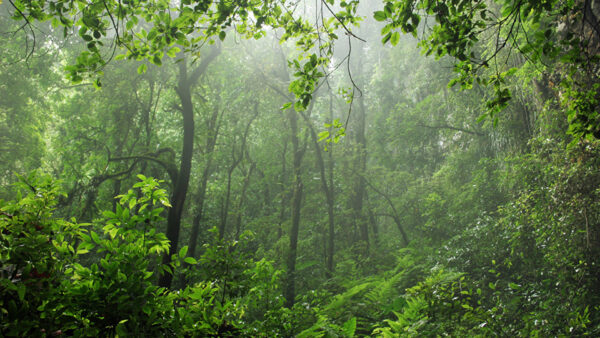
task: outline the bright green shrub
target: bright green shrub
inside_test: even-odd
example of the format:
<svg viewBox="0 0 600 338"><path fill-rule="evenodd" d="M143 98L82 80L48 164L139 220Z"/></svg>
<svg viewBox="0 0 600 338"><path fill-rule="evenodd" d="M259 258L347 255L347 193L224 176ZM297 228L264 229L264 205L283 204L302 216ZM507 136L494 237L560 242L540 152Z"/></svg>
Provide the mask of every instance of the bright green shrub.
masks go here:
<svg viewBox="0 0 600 338"><path fill-rule="evenodd" d="M37 336L61 331L61 327L54 317L47 315L44 305L50 301L61 297L60 287L64 270L77 255L73 245L80 232L79 225L62 220L54 219L52 215L58 197L62 194L57 183L48 176L37 172L33 172L26 177L19 177L15 191L15 201L0 201L0 335L15 336Z"/></svg>

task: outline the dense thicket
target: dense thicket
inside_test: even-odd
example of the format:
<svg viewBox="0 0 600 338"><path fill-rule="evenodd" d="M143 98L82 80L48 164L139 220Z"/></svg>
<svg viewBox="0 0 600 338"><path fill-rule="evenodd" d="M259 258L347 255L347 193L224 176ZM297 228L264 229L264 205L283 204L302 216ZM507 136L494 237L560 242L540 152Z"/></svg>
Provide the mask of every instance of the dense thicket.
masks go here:
<svg viewBox="0 0 600 338"><path fill-rule="evenodd" d="M0 7L0 135L0 336L247 336L251 337L454 336L600 336L600 154L598 108L598 7L593 1L384 1L379 4L362 2L211 1L17 1L0 2Z"/></svg>

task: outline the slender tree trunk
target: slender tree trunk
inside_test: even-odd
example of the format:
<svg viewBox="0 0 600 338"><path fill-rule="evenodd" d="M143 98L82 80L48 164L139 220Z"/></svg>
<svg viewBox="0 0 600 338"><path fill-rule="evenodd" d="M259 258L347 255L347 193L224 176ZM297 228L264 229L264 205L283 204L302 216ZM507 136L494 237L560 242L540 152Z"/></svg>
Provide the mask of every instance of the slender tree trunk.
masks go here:
<svg viewBox="0 0 600 338"><path fill-rule="evenodd" d="M281 197L280 214L278 227L277 240L281 238L283 234L283 224L285 220L286 211L286 207L288 202L288 192L286 188L287 184L286 156L288 144L286 139L284 142L284 147L282 153L282 167L280 184L281 186L281 191L280 195Z"/></svg>
<svg viewBox="0 0 600 338"><path fill-rule="evenodd" d="M207 157L205 166L198 191L197 210L193 220L191 232L189 240L188 251L188 257L195 257L198 237L201 222L203 215L208 180L213 170L212 164L214 156L214 150L219 133L220 127L220 117L223 112L219 113L219 105L217 105L207 122L208 135L206 139L206 149L205 153Z"/></svg>
<svg viewBox="0 0 600 338"><path fill-rule="evenodd" d="M335 229L334 218L331 220L329 220L328 251L327 266L327 270L330 276L334 276L333 275L335 268L334 260L335 248ZM332 208L330 213L333 217L334 213L335 201L334 171L333 147L332 145L328 150L329 170L329 181L330 197L332 202L330 207ZM333 98L330 91L330 100L329 104L330 114L330 120L333 121L334 120L333 109ZM334 131L330 126L330 134Z"/></svg>
<svg viewBox="0 0 600 338"><path fill-rule="evenodd" d="M163 264L171 264L171 255L177 254L181 220L182 215L188 188L191 169L191 163L193 150L194 132L194 116L193 105L191 95L191 83L188 82L187 73L186 60L180 62L179 84L176 91L181 101L181 110L183 122L183 144L180 162L180 168L177 177L174 190L171 197L171 207L168 212L166 236L170 242L169 252L163 256ZM171 288L173 274L167 273L163 273L159 279L159 286L167 288Z"/></svg>
<svg viewBox="0 0 600 338"><path fill-rule="evenodd" d="M183 211L188 188L191 169L194 140L194 112L192 100L192 89L209 64L220 52L220 48L213 48L211 52L188 77L187 61L184 59L179 62L179 78L176 90L181 102L180 108L183 122L183 144L180 164L180 168L176 176L175 185L171 198L171 207L168 211L166 236L170 243L169 251L163 257L162 263L166 265L171 264L171 256L178 252L179 236ZM170 288L172 283L174 270L172 273L164 272L159 276L158 286Z"/></svg>
<svg viewBox="0 0 600 338"><path fill-rule="evenodd" d="M232 152L231 154L232 162L228 170L227 188L225 201L222 208L221 218L221 222L219 228L219 238L223 238L225 234L227 224L227 220L230 206L231 184L233 171L238 167L244 157L246 150L246 144L250 129L253 122L258 115L258 102L255 102L254 109L254 113L248 122L242 135L241 143L239 153L236 152L235 141L232 147Z"/></svg>
<svg viewBox="0 0 600 338"><path fill-rule="evenodd" d="M379 244L379 227L374 212L373 214L373 209L370 204L369 202L369 198L368 193L367 191L365 196L367 201L368 207L367 206L369 220L373 233L373 240L376 246L380 245Z"/></svg>
<svg viewBox="0 0 600 338"><path fill-rule="evenodd" d="M365 245L368 253L369 250L369 240L368 223L364 216L363 207L365 195L365 182L363 176L366 171L366 165L367 149L365 133L366 126L364 98L364 94L358 97L358 108L356 111L357 119L357 123L354 137L356 145L355 154L355 169L359 174L355 180L352 196L352 207L355 226L360 231L359 238Z"/></svg>
<svg viewBox="0 0 600 338"><path fill-rule="evenodd" d="M212 156L209 155L208 162L203 173L202 179L199 190L199 194L198 199L196 203L198 209L194 217L188 246L188 257L195 257L197 244L197 240L199 232L200 225L203 215L203 210L206 193L208 178L210 176L212 164Z"/></svg>
<svg viewBox="0 0 600 338"><path fill-rule="evenodd" d="M317 135L311 121L306 114L300 113L305 121L309 129L312 141L315 148L316 160L320 175L321 187L326 199L327 206L329 235L328 248L326 256L326 262L328 277L331 277L333 272L333 256L334 252L333 231L335 226L334 211L333 186L328 184L324 159L322 153L322 146L319 145Z"/></svg>
<svg viewBox="0 0 600 338"><path fill-rule="evenodd" d="M408 245L409 239L407 234L400 220L399 214L394 204L389 195L384 192L371 183L363 177L365 183L374 191L385 199L394 214L389 215L385 215L392 218L396 224L405 244Z"/></svg>
<svg viewBox="0 0 600 338"><path fill-rule="evenodd" d="M295 301L295 284L297 249L301 211L301 205L303 194L303 185L301 171L301 163L304 151L300 149L298 133L298 126L297 115L294 109L288 109L287 114L291 129L291 136L293 155L293 171L291 217L290 240L290 244L287 262L287 273L286 284L284 288L284 296L286 300L286 307L291 308Z"/></svg>
<svg viewBox="0 0 600 338"><path fill-rule="evenodd" d="M250 182L250 178L255 168L255 164L253 162L249 168L245 178L237 208L236 213L236 217L235 221L236 227L236 232L235 237L238 241L241 233L242 225L241 227L242 219L242 209L245 203L247 194L247 190Z"/></svg>
<svg viewBox="0 0 600 338"><path fill-rule="evenodd" d="M231 185L232 175L233 171L237 165L235 159L234 159L232 164L228 170L227 175L227 183L226 194L225 199L221 208L221 219L219 225L219 238L224 238L226 229L229 210L231 190Z"/></svg>

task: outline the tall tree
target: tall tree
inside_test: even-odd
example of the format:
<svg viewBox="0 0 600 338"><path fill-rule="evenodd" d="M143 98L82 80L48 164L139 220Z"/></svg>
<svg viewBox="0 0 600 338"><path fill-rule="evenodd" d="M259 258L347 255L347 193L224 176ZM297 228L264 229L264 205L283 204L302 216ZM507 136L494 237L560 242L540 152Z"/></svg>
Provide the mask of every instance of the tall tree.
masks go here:
<svg viewBox="0 0 600 338"><path fill-rule="evenodd" d="M181 54L179 64L178 83L176 89L177 94L180 100L180 106L178 106L182 116L183 132L183 142L179 168L170 201L171 207L168 213L166 235L170 242L169 252L164 255L162 260L163 264L167 265L171 262L172 256L178 252L179 235L181 226L181 220L188 189L192 160L194 140L194 105L192 99L192 90L197 83L200 77L206 70L208 66L221 52L221 48L217 46L212 48L209 54L192 70L188 70L188 60ZM170 288L173 278L173 271L165 271L160 275L158 283L160 287Z"/></svg>

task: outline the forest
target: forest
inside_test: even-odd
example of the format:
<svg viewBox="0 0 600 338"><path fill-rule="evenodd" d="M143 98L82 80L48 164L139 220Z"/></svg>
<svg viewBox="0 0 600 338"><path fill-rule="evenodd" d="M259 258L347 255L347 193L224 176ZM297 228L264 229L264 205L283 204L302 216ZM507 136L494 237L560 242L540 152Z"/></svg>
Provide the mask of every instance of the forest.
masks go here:
<svg viewBox="0 0 600 338"><path fill-rule="evenodd" d="M600 1L587 0L0 0L0 336L155 337L509 337L600 336Z"/></svg>

